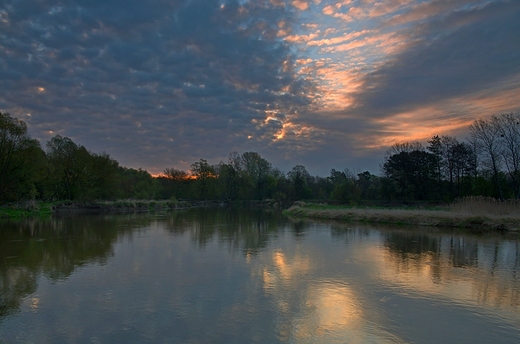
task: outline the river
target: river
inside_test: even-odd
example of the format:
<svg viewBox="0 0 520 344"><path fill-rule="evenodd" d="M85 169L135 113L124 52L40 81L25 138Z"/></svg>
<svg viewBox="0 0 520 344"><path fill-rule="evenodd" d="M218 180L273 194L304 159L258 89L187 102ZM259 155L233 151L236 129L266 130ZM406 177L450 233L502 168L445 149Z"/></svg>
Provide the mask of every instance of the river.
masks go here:
<svg viewBox="0 0 520 344"><path fill-rule="evenodd" d="M435 229L309 221L288 218L278 212L258 209L196 208L162 213L114 214L77 214L44 219L0 222L0 343L520 343L520 257L518 237L493 234L480 235Z"/></svg>

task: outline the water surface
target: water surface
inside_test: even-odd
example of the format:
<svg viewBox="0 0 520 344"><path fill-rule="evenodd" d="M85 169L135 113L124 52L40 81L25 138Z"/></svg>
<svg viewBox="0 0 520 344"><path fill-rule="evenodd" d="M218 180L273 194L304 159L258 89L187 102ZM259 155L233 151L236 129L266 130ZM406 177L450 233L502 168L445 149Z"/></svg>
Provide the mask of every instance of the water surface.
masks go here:
<svg viewBox="0 0 520 344"><path fill-rule="evenodd" d="M5 343L364 343L520 343L520 256L518 238L495 235L475 235L437 230L291 220L276 212L262 210L221 208L215 209L200 208L170 213L66 216L40 220L0 223L0 339Z"/></svg>

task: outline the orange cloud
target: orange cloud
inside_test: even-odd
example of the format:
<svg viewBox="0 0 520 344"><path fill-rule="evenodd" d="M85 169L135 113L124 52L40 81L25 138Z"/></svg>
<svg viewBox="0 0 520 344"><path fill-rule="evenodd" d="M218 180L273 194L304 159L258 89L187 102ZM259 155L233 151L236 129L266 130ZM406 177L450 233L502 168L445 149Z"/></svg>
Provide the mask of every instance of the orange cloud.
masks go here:
<svg viewBox="0 0 520 344"><path fill-rule="evenodd" d="M285 3L281 0L270 0L270 3L276 6L281 6L281 7L285 6Z"/></svg>
<svg viewBox="0 0 520 344"><path fill-rule="evenodd" d="M395 42L395 33L386 33L379 35L375 35L356 40L348 43L338 45L334 47L327 47L322 49L322 52L333 53L344 52L355 49L359 48L368 47L373 47L375 48L382 43L386 42L389 43ZM399 39L406 41L402 35ZM363 32L360 36L364 34Z"/></svg>
<svg viewBox="0 0 520 344"><path fill-rule="evenodd" d="M518 97L517 92L520 82L512 79L520 80L520 74L511 79L515 86L508 90L496 90L493 94L488 90L476 93L470 96L454 98L445 102L419 108L405 112L392 115L385 118L372 120L371 123L378 129L372 134L366 132L355 138L358 145L363 147L375 149L390 147L394 142L413 141L425 142L435 135L464 135L467 131L469 125L479 118L486 118L494 114L518 111Z"/></svg>
<svg viewBox="0 0 520 344"><path fill-rule="evenodd" d="M382 119L378 119L371 121L379 128L378 132L373 135L367 135L366 133L361 137L357 138L358 143L367 148L371 148L375 149L389 147L396 142L413 141L425 142L435 135L441 135L465 129L474 121L465 117L446 116L446 109L435 106L430 106L395 115Z"/></svg>
<svg viewBox="0 0 520 344"><path fill-rule="evenodd" d="M361 30L363 31L351 32L353 33L344 34L341 36L328 39L324 39L311 41L308 42L308 45L312 46L316 46L331 45L342 43L353 39L370 33L373 32L370 30Z"/></svg>
<svg viewBox="0 0 520 344"><path fill-rule="evenodd" d="M292 5L296 8L302 11L307 10L309 7L309 3L308 5L307 1L301 0L294 0L293 2L292 0Z"/></svg>
<svg viewBox="0 0 520 344"><path fill-rule="evenodd" d="M318 37L319 37L320 32L319 30L314 33L307 35L294 35L288 36L284 39L287 41L293 43L303 43L312 41Z"/></svg>
<svg viewBox="0 0 520 344"><path fill-rule="evenodd" d="M307 64L313 62L313 60L309 58L305 59L299 59L295 62L298 64Z"/></svg>
<svg viewBox="0 0 520 344"><path fill-rule="evenodd" d="M335 13L335 8L334 10L333 6L329 5L325 7L324 7L322 11L323 14L331 16Z"/></svg>

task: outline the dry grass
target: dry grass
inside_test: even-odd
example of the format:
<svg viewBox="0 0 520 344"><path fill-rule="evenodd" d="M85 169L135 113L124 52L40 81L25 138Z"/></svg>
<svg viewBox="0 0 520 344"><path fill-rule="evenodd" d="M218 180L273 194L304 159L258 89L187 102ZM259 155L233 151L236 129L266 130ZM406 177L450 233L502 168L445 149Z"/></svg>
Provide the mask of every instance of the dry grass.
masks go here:
<svg viewBox="0 0 520 344"><path fill-rule="evenodd" d="M500 202L490 199L473 197L461 199L451 205L448 210L402 209L386 209L351 207L332 207L325 205L307 204L299 202L285 212L289 215L303 217L377 223L446 227L467 228L485 231L492 230L499 230L518 231L520 227L520 202Z"/></svg>
<svg viewBox="0 0 520 344"><path fill-rule="evenodd" d="M511 200L501 201L493 198L477 197L465 197L455 201L454 203L450 205L450 211L455 213L493 217L520 218L520 200Z"/></svg>

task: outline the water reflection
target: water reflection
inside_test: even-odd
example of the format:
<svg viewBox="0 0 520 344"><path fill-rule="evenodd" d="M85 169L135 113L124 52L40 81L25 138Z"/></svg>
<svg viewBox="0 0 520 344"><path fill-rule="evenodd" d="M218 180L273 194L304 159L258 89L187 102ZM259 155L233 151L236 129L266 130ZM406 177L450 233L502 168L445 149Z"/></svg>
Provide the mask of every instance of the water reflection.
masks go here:
<svg viewBox="0 0 520 344"><path fill-rule="evenodd" d="M224 207L222 208L198 208L176 212L166 218L165 225L167 230L176 235L183 235L187 233L198 246L202 248L216 240L222 243L229 245L233 249L240 249L246 254L255 254L260 249L266 246L271 236L276 236L280 229L284 227L288 219L276 211L251 208L246 208L238 210L233 208Z"/></svg>
<svg viewBox="0 0 520 344"><path fill-rule="evenodd" d="M79 215L79 216L56 217L42 220L26 219L19 221L1 221L0 226L0 318L7 316L18 310L24 298L36 291L40 274L55 282L67 279L77 268L87 264L96 264L103 265L113 254L113 245L118 235L132 228L139 227L150 223L141 217L129 215L123 217L114 215L96 216ZM37 308L37 298L31 304L33 308ZM118 226L124 218L125 227Z"/></svg>
<svg viewBox="0 0 520 344"><path fill-rule="evenodd" d="M199 208L168 213L61 217L40 221L2 222L0 234L0 341L75 342L125 342L328 343L391 343L460 341L465 342L520 342L520 288L518 239L498 236L479 236L437 231L293 220L275 212L256 209Z"/></svg>
<svg viewBox="0 0 520 344"><path fill-rule="evenodd" d="M377 252L374 256L378 258L374 262L374 266L379 266L379 275L389 283L420 292L440 294L454 301L507 309L516 312L520 311L520 277L519 270L520 254L517 240L504 240L497 236L481 237L465 235L441 234L421 234L406 232L383 233L385 250Z"/></svg>

